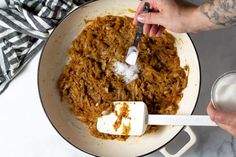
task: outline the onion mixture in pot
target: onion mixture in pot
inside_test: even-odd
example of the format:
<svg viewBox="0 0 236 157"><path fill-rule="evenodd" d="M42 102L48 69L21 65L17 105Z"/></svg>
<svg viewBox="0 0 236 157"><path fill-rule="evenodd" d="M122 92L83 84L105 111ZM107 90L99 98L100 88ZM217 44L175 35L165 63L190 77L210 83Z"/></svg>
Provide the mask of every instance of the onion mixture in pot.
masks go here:
<svg viewBox="0 0 236 157"><path fill-rule="evenodd" d="M115 74L114 69L114 63L117 62L125 63L125 58L127 54L128 48L132 45L136 30L132 23L133 19L129 17L110 16L98 17L94 20L89 22L86 27L81 33L73 42L69 50L68 55L69 61L60 77L58 81L58 87L63 101L67 101L70 106L71 112L81 121L87 125L92 135L99 138L106 139L126 140L129 136L124 136L110 135L98 132L96 126L97 118L113 111L113 101L143 101L147 104L148 110L150 114L176 114L179 102L183 96L182 91L187 85L187 69L181 68L179 59L175 45L175 39L171 34L165 31L160 37L154 37L142 36L138 46L139 53L139 57L137 61L137 65L139 69L138 78L127 84L121 76ZM146 133L158 131L158 126L148 126Z"/></svg>

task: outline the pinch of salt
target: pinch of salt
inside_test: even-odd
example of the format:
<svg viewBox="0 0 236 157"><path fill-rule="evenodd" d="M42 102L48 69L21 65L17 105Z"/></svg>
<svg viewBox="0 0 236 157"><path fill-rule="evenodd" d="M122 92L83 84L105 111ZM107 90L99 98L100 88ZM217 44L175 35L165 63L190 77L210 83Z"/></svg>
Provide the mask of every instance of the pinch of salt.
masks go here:
<svg viewBox="0 0 236 157"><path fill-rule="evenodd" d="M116 75L118 75L122 76L126 84L128 84L134 80L138 78L138 76L139 70L137 65L129 66L126 64L119 62L115 62L114 65L114 71Z"/></svg>

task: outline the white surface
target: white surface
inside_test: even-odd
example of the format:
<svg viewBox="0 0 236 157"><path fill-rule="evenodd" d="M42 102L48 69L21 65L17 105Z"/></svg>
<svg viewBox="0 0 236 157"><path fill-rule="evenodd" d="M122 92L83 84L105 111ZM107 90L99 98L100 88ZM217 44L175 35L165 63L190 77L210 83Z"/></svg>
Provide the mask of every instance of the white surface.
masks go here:
<svg viewBox="0 0 236 157"><path fill-rule="evenodd" d="M88 157L90 156L78 150L64 141L51 125L46 116L41 105L40 100L38 95L37 84L37 72L39 57L39 53L23 71L10 85L7 89L0 97L0 125L1 123L0 132L0 157L50 157L54 156L61 157ZM0 0L0 8L4 8L6 5L4 0Z"/></svg>
<svg viewBox="0 0 236 157"><path fill-rule="evenodd" d="M1 0L0 3L0 8L2 8L6 7L6 5L5 0Z"/></svg>
<svg viewBox="0 0 236 157"><path fill-rule="evenodd" d="M74 156L86 157L90 156L79 151L75 148L64 141L51 125L46 116L41 105L40 100L38 95L37 84L37 68L39 57L39 53L20 75L12 82L8 88L0 97L0 104L1 108L0 113L0 122L1 126L0 131L0 156L5 157L50 157L54 156L61 157L72 157Z"/></svg>

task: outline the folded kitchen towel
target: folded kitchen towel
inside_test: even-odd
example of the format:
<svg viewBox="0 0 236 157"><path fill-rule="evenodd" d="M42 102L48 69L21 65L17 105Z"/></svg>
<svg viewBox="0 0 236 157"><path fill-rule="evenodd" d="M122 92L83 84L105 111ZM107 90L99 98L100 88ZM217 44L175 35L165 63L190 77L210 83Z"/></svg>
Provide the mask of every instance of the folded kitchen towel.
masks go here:
<svg viewBox="0 0 236 157"><path fill-rule="evenodd" d="M45 41L49 35L49 30L53 29L57 24L72 8L72 0L5 0L8 8L0 8L0 95L11 81L24 67L35 55L35 54L41 50L45 43ZM84 1L82 0L81 3Z"/></svg>

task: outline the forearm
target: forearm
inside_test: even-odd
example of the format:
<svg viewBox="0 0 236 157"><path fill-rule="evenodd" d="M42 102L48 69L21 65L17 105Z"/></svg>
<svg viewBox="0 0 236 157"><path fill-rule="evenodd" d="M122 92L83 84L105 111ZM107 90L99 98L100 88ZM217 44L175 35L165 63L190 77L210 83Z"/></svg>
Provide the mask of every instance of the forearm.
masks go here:
<svg viewBox="0 0 236 157"><path fill-rule="evenodd" d="M207 1L195 9L191 15L189 17L188 23L191 23L189 30L189 32L194 32L205 31L209 30L222 28L234 25L236 25L236 0L205 0Z"/></svg>
<svg viewBox="0 0 236 157"><path fill-rule="evenodd" d="M213 23L218 26L222 27L231 26L236 24L236 0L207 0L204 4L200 6L200 9L203 14Z"/></svg>

